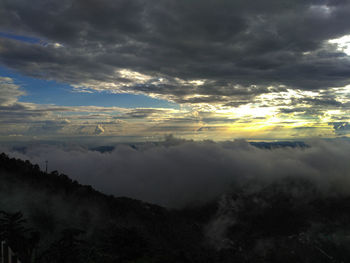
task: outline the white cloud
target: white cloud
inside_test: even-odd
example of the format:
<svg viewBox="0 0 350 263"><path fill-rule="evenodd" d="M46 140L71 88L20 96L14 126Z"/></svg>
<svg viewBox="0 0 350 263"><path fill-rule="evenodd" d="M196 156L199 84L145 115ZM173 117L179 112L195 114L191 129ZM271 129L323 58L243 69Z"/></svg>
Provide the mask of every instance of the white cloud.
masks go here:
<svg viewBox="0 0 350 263"><path fill-rule="evenodd" d="M349 56L350 56L350 35L345 35L339 38L329 40L328 42L332 44L336 44L338 50L345 53Z"/></svg>
<svg viewBox="0 0 350 263"><path fill-rule="evenodd" d="M25 95L25 92L20 89L20 86L16 85L12 79L8 77L1 77L0 75L0 106L8 106L13 104L17 102L19 96Z"/></svg>

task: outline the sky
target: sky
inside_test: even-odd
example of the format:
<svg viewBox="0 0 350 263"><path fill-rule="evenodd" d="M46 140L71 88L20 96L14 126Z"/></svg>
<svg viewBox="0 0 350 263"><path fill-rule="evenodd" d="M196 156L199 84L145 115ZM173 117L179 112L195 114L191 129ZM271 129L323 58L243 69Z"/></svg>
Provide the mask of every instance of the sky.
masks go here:
<svg viewBox="0 0 350 263"><path fill-rule="evenodd" d="M325 138L348 137L350 133L350 0L271 0L256 1L246 0L80 0L0 0L0 142L41 140L106 142L119 141L153 141L170 134L179 138L199 140L208 139L218 141L244 138L248 140L301 140L309 138Z"/></svg>

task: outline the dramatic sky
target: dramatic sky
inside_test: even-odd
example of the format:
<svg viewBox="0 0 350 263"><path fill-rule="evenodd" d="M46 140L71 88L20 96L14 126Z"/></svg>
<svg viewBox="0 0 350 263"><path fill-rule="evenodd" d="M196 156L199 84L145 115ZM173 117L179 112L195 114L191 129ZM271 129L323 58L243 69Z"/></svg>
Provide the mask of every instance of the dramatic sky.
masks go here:
<svg viewBox="0 0 350 263"><path fill-rule="evenodd" d="M0 0L0 141L43 140L99 140L134 141L155 140L169 133L182 138L223 140L241 138L255 140L347 137L350 133L350 1L340 0L153 0Z"/></svg>

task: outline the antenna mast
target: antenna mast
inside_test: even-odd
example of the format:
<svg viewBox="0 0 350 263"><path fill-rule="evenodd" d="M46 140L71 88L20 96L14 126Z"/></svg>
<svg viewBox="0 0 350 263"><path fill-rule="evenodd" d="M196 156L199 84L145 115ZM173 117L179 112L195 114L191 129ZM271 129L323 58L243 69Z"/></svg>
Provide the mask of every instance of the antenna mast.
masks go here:
<svg viewBox="0 0 350 263"><path fill-rule="evenodd" d="M48 160L46 160L45 163L45 171L47 174L48 170Z"/></svg>

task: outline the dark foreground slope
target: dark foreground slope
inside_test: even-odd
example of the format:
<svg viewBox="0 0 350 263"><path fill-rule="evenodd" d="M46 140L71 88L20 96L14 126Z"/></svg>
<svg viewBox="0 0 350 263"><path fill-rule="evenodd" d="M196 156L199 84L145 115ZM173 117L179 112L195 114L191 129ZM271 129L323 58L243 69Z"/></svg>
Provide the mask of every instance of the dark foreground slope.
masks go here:
<svg viewBox="0 0 350 263"><path fill-rule="evenodd" d="M83 186L64 175L55 172L48 174L41 171L38 166L25 161L8 158L5 154L0 154L0 211L0 231L1 239L7 239L22 258L22 262L30 262L31 257L40 262L199 262L350 262L350 196L322 191L311 182L303 179L289 178L281 180L262 186L255 182L251 182L245 187L240 187L216 202L200 207L171 211L158 206L127 198L119 198L108 196L96 191L89 186Z"/></svg>
<svg viewBox="0 0 350 263"><path fill-rule="evenodd" d="M83 186L64 175L56 172L49 174L42 172L37 165L33 165L27 161L8 158L5 154L0 154L0 209L6 212L8 216L18 211L22 212L27 222L27 226L40 233L40 240L37 245L36 251L39 262L160 262L186 262L187 252L191 252L191 257L204 257L209 253L204 240L201 226L192 219L182 216L180 212L170 211L158 206L127 198L116 198L112 196L108 196L96 191L89 186ZM32 231L18 233L24 236L30 246ZM63 254L69 255L68 259L60 259ZM74 260L68 261L73 256L74 253ZM198 262L203 262L202 259L198 258ZM70 251L70 245L75 252Z"/></svg>

